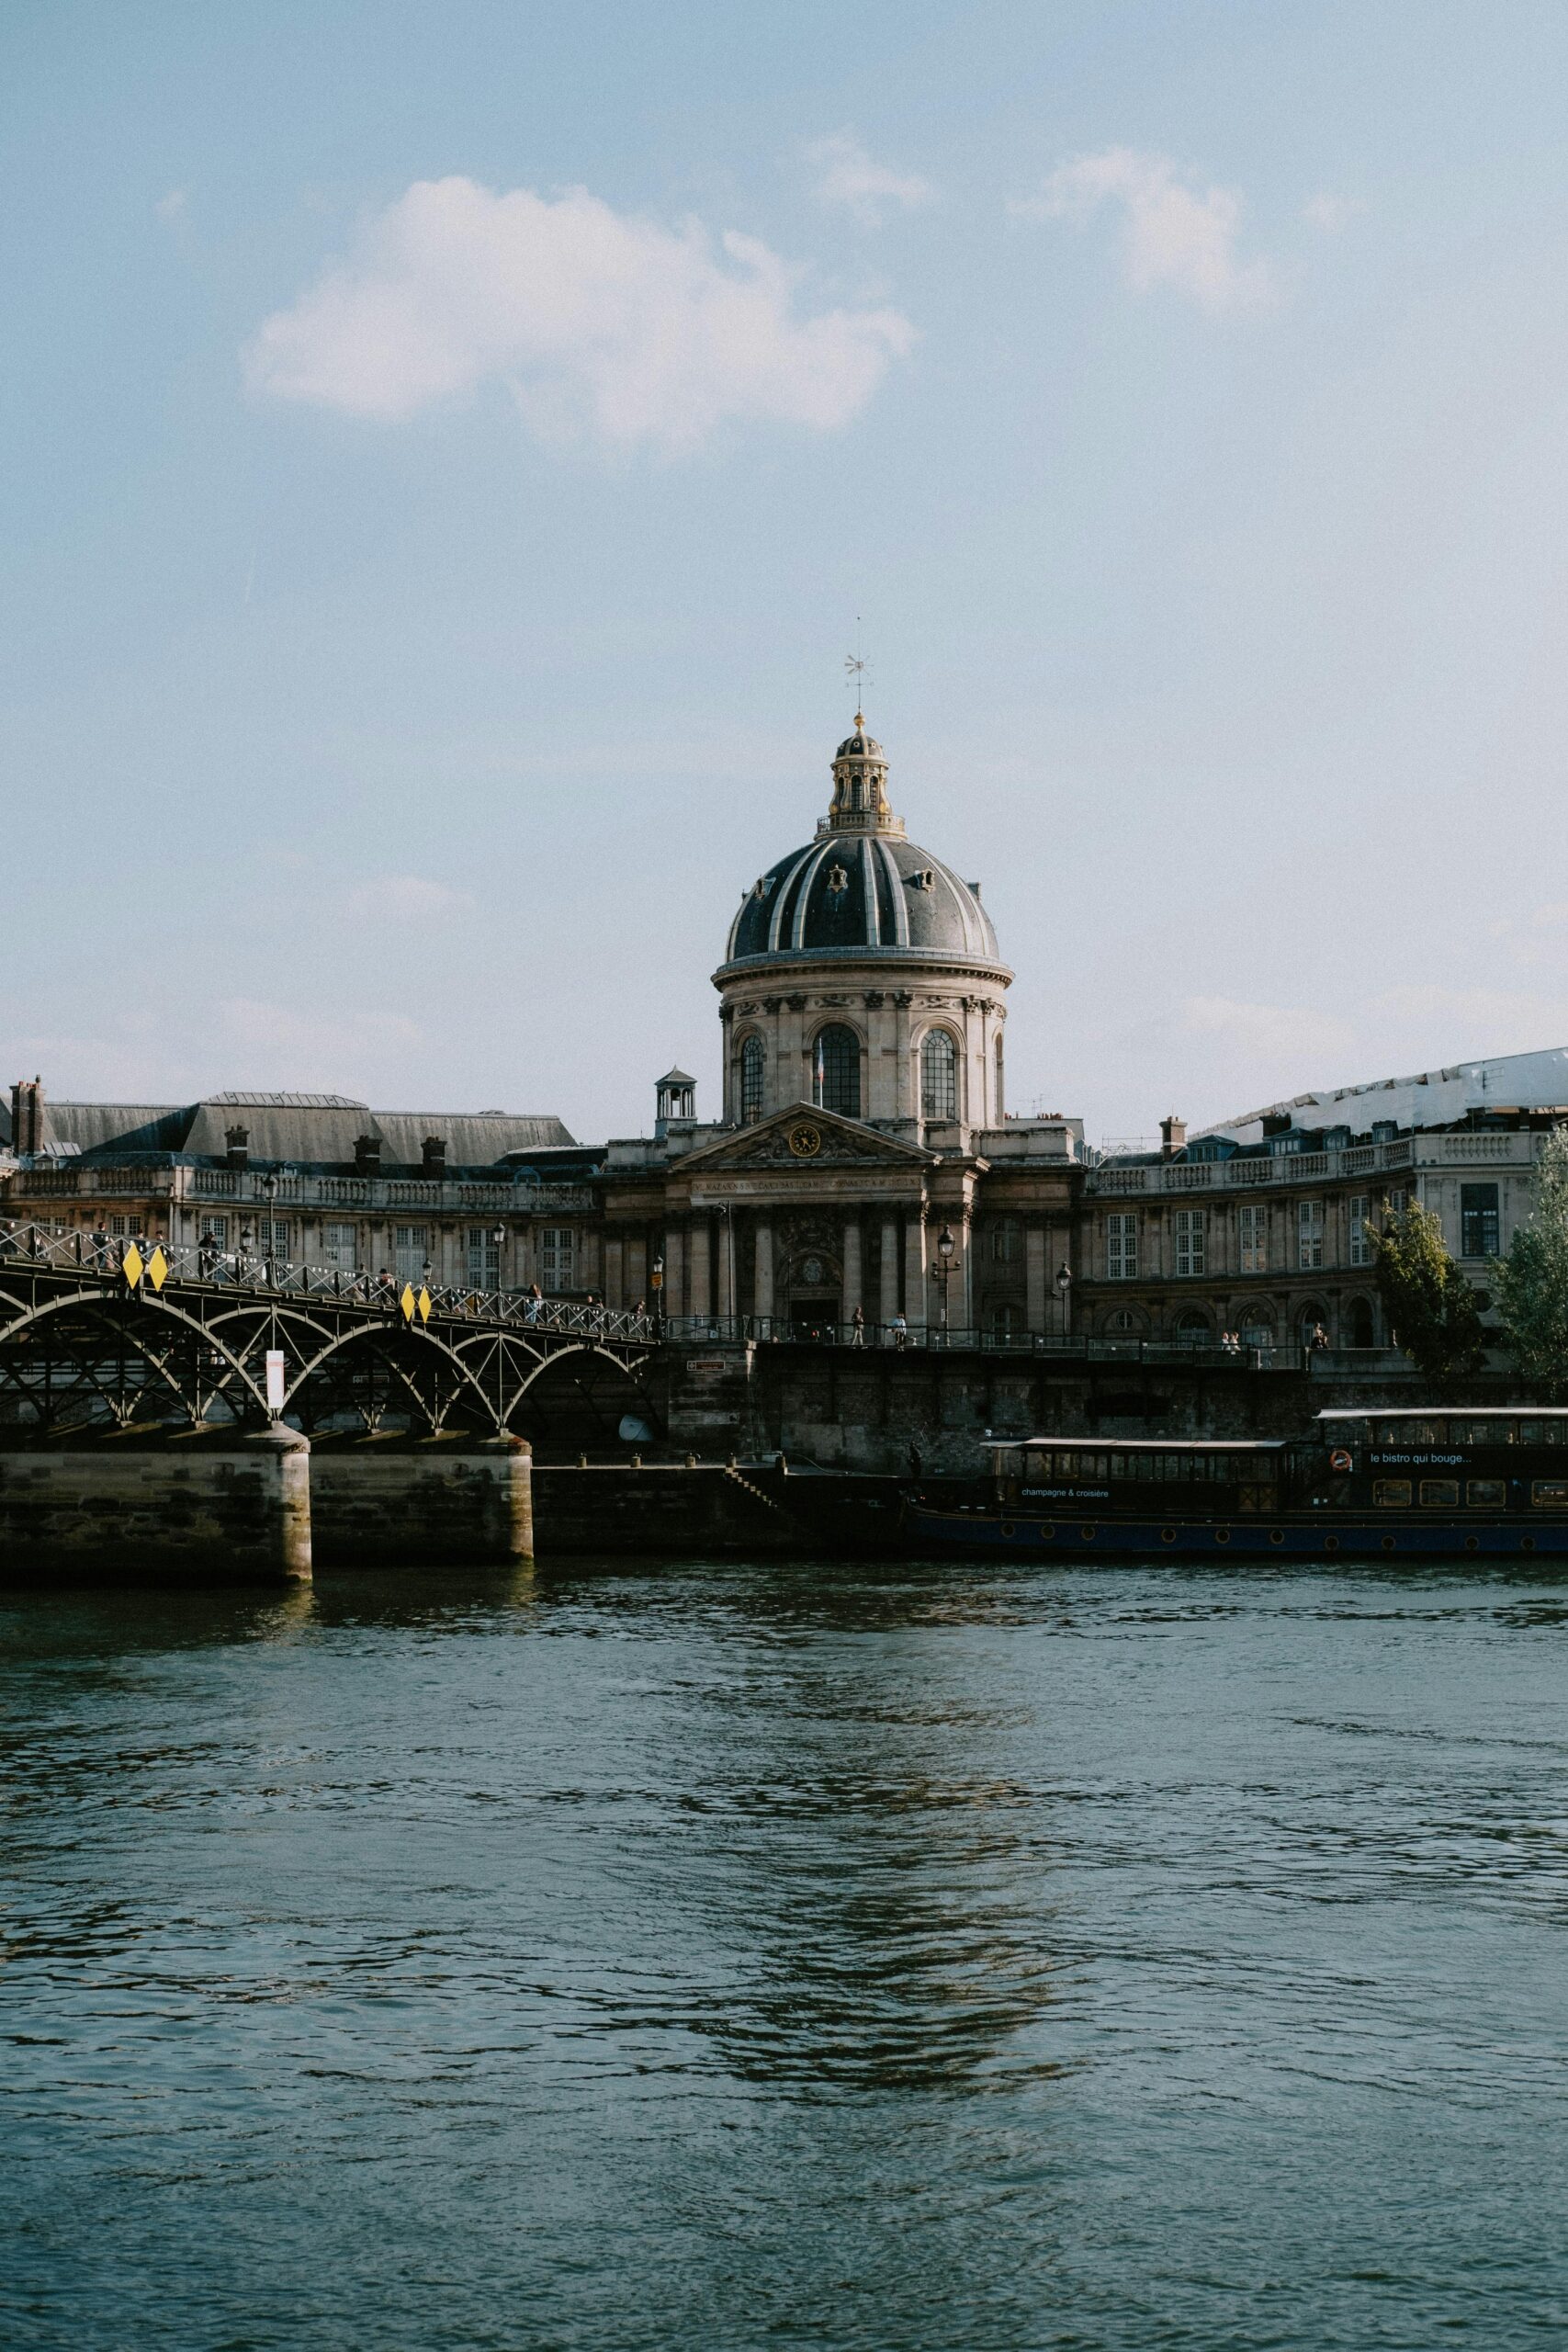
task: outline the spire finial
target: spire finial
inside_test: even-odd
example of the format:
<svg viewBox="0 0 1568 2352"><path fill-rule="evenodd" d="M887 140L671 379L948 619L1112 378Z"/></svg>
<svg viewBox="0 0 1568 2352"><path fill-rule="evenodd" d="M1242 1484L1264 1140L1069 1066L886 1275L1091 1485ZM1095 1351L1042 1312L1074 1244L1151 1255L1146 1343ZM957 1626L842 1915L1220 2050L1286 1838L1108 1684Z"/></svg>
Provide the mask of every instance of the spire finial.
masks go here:
<svg viewBox="0 0 1568 2352"><path fill-rule="evenodd" d="M848 684L856 694L857 703L855 723L856 729L863 729L865 724L863 707L864 685L869 683L869 664L862 650L861 618L857 615L855 651L846 657L843 664Z"/></svg>

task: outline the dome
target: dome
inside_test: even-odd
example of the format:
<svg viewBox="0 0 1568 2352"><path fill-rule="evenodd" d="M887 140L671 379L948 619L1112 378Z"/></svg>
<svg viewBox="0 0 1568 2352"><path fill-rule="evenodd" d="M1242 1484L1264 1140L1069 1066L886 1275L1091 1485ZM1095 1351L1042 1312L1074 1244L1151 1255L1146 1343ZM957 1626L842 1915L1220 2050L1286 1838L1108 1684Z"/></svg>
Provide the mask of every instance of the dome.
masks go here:
<svg viewBox="0 0 1568 2352"><path fill-rule="evenodd" d="M835 761L854 756L869 756L879 761L886 759L882 745L866 731L862 723L854 733L840 743L835 755Z"/></svg>
<svg viewBox="0 0 1568 2352"><path fill-rule="evenodd" d="M730 929L725 965L799 957L876 957L1002 965L996 933L976 888L964 882L933 854L901 836L829 831L779 860L750 888Z"/></svg>

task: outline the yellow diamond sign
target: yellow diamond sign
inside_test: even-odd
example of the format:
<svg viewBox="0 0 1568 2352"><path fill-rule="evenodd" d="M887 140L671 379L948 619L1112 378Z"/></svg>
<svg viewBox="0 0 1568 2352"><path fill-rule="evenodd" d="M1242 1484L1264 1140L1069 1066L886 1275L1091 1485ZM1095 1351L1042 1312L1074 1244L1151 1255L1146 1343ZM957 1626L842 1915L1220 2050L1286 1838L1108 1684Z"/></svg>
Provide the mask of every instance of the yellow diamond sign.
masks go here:
<svg viewBox="0 0 1568 2352"><path fill-rule="evenodd" d="M169 1272L169 1265L163 1248L159 1245L154 1248L146 1268L147 1276L156 1292L160 1292Z"/></svg>
<svg viewBox="0 0 1568 2352"><path fill-rule="evenodd" d="M416 1302L419 1314L423 1322L427 1324L432 1307L432 1302L428 1288L422 1284Z"/></svg>
<svg viewBox="0 0 1568 2352"><path fill-rule="evenodd" d="M144 1271L144 1262L136 1243L133 1239L125 1250L122 1259L122 1271L129 1286L133 1289L140 1283Z"/></svg>
<svg viewBox="0 0 1568 2352"><path fill-rule="evenodd" d="M405 1282L399 1303L405 1320L412 1322L415 1310L415 1300L412 1286Z"/></svg>

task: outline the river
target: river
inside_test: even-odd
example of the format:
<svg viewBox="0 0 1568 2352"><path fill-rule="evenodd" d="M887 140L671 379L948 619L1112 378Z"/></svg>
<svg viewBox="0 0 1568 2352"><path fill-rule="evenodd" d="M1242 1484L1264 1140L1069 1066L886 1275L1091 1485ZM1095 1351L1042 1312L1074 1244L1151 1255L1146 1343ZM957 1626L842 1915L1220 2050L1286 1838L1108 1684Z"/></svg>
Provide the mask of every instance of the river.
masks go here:
<svg viewBox="0 0 1568 2352"><path fill-rule="evenodd" d="M1189 1575L1176 1569L622 1566L614 1570L325 1579L301 1596L7 1592L1 1600L0 2337L9 2352L545 2352L870 2347L912 2352L1541 2347L1568 2324L1568 1582L1468 1574Z"/></svg>

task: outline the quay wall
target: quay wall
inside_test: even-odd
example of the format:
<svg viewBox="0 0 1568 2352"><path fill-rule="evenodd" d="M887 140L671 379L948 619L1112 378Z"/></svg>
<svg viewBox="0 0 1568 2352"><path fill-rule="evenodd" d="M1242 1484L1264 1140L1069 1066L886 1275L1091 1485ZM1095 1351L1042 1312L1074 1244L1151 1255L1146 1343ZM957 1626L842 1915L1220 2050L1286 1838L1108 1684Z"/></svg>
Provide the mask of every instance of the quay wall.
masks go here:
<svg viewBox="0 0 1568 2352"><path fill-rule="evenodd" d="M0 1450L0 1572L94 1577L118 1570L199 1577L202 1580L304 1581L311 1575L310 1448L305 1440L287 1430L253 1435L196 1436L186 1442L139 1443L134 1436L101 1435L94 1442Z"/></svg>
<svg viewBox="0 0 1568 2352"><path fill-rule="evenodd" d="M1318 1412L1337 1408L1416 1407L1432 1402L1429 1388L1397 1358L1361 1367L1337 1358L1313 1360L1310 1370L1261 1371L1244 1363L1085 1361L976 1351L872 1350L746 1343L671 1346L660 1359L667 1442L710 1455L734 1452L758 1458L782 1453L828 1467L893 1476L905 1471L912 1443L930 1473L969 1476L986 1469L985 1440L1040 1431L1128 1438L1287 1437L1303 1432ZM1454 1401L1482 1404L1511 1401L1515 1387L1504 1374L1479 1374Z"/></svg>
<svg viewBox="0 0 1568 2352"><path fill-rule="evenodd" d="M481 1565L523 1562L534 1556L534 1527L531 1449L524 1440L462 1437L417 1440L389 1437L316 1438L311 1448L310 1476L315 1558L321 1567L362 1567L423 1562Z"/></svg>

